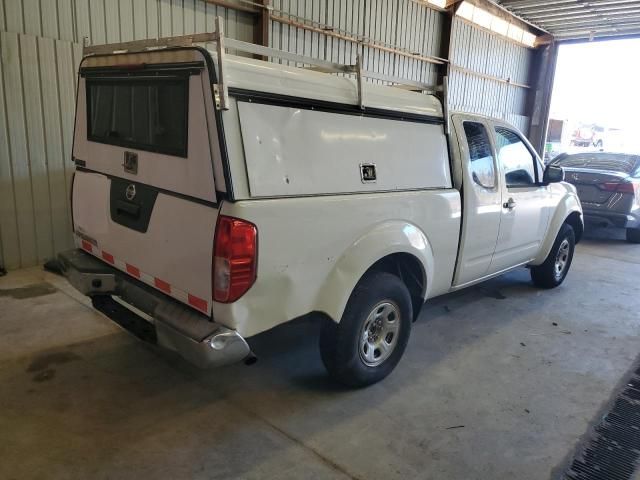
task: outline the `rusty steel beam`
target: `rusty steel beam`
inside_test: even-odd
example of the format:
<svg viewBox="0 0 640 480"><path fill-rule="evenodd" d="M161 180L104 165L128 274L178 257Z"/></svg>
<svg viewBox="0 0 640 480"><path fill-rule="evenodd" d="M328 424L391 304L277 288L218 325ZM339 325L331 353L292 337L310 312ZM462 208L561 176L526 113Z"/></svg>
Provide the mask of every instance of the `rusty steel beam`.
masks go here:
<svg viewBox="0 0 640 480"><path fill-rule="evenodd" d="M256 0L261 3L262 8L260 8L257 14L254 18L253 33L253 43L261 46L269 47L269 27L271 16L270 0ZM254 58L262 60L268 60L268 57L258 55L254 55Z"/></svg>
<svg viewBox="0 0 640 480"><path fill-rule="evenodd" d="M531 118L528 138L541 157L544 158L544 150L547 134L548 122L550 113L551 95L554 83L558 52L558 47L557 43L552 41L551 43L536 50L536 55L532 64L530 76L533 88L528 91L527 98L527 106L528 114Z"/></svg>

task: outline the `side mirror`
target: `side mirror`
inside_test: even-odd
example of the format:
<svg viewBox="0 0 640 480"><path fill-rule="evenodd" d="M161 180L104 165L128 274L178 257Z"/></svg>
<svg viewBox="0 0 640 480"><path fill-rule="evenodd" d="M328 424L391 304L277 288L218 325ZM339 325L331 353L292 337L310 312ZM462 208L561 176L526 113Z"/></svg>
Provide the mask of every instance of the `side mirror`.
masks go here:
<svg viewBox="0 0 640 480"><path fill-rule="evenodd" d="M551 183L556 183L564 181L565 177L565 173L563 168L557 165L549 164L545 169L543 177L543 184L547 185Z"/></svg>

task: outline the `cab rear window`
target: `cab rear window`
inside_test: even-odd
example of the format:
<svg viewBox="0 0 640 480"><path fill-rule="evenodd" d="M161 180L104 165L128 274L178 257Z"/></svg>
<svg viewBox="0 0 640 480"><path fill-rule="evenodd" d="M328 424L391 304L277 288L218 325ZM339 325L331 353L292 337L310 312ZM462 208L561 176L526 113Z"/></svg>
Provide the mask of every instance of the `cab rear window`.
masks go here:
<svg viewBox="0 0 640 480"><path fill-rule="evenodd" d="M88 140L96 142L161 153L187 158L188 96L188 77L121 77L110 78L87 78L87 124Z"/></svg>

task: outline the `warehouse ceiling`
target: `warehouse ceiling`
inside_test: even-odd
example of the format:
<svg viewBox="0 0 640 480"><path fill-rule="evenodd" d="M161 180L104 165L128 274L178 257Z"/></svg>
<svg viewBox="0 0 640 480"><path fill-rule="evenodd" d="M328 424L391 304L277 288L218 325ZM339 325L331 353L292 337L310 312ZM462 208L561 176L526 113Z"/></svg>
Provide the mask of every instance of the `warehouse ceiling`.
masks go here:
<svg viewBox="0 0 640 480"><path fill-rule="evenodd" d="M553 35L559 40L575 40L579 39L590 40L598 38L610 38L624 36L640 36L640 0L498 0L498 3L516 15Z"/></svg>

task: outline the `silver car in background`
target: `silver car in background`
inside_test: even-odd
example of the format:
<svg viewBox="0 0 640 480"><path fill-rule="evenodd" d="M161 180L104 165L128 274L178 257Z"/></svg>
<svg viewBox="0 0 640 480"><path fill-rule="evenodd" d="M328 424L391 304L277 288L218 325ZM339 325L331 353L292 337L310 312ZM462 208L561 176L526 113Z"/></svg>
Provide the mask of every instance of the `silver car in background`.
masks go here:
<svg viewBox="0 0 640 480"><path fill-rule="evenodd" d="M554 158L550 163L565 168L565 180L575 186L583 208L585 223L597 226L625 228L627 241L640 244L640 156L627 154L599 152L586 152L573 154L564 153Z"/></svg>

